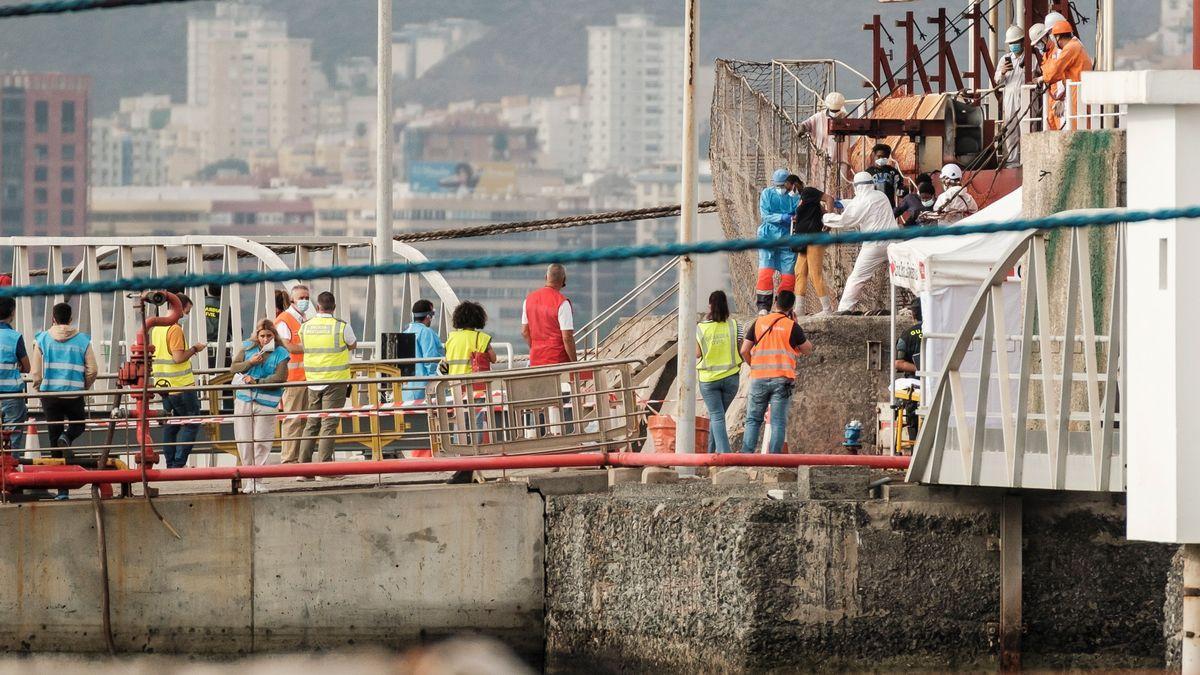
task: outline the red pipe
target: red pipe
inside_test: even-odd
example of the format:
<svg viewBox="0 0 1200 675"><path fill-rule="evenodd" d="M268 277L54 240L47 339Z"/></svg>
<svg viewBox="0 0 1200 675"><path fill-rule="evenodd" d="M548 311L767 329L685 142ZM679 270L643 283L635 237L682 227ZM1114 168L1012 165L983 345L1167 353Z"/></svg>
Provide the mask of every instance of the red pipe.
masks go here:
<svg viewBox="0 0 1200 675"><path fill-rule="evenodd" d="M424 473L481 470L504 470L554 468L676 466L744 466L790 468L801 466L863 466L885 469L905 469L910 461L908 457L892 456L786 454L774 455L752 454L718 454L574 453L568 454L486 457L430 458L254 466L168 469L148 469L145 474L149 482L296 477ZM124 483L141 482L141 470L106 470L77 473L34 473L12 472L7 475L7 484L15 488L79 487L93 483Z"/></svg>

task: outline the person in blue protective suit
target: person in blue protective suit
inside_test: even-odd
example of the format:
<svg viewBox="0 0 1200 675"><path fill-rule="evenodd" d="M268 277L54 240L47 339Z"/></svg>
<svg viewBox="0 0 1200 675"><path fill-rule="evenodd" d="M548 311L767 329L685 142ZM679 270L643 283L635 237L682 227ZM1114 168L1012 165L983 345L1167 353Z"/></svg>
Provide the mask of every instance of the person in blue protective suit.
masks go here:
<svg viewBox="0 0 1200 675"><path fill-rule="evenodd" d="M421 359L442 359L445 355L445 348L436 331L431 328L436 312L432 302L421 298L412 307L413 322L403 331L415 335L415 357ZM408 402L425 399L426 381L405 381L403 388L403 400ZM415 363L414 373L419 376L433 376L437 375L438 361Z"/></svg>
<svg viewBox="0 0 1200 675"><path fill-rule="evenodd" d="M785 169L777 169L773 175L773 185L764 189L760 194L759 207L761 222L756 234L760 238L773 239L782 238L790 234L792 216L799 202L798 195L789 190L787 183L790 173ZM794 273L796 254L787 247L759 249L759 266L756 287L756 304L760 314L767 314L772 306L775 293L774 277L776 272L780 273L779 291L794 291L795 283Z"/></svg>

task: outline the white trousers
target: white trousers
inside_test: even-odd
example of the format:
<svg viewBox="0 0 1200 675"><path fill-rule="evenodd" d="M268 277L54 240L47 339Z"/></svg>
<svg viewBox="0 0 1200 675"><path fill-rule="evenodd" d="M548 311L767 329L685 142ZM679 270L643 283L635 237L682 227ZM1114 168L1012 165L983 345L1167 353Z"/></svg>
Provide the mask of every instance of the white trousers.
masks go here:
<svg viewBox="0 0 1200 675"><path fill-rule="evenodd" d="M865 286L871 280L875 273L887 264L887 249L888 243L884 242L863 243L853 269L846 282L838 308L839 312L850 311L856 306Z"/></svg>
<svg viewBox="0 0 1200 675"><path fill-rule="evenodd" d="M255 402L247 402L235 398L234 412L235 416L233 425L242 465L266 465L275 437L275 427L277 410Z"/></svg>

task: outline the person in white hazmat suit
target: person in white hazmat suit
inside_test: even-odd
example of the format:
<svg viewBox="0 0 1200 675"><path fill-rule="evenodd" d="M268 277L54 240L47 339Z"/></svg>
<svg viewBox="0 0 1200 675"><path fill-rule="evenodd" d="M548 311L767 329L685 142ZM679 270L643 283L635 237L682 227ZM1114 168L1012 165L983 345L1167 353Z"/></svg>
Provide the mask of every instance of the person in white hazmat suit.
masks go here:
<svg viewBox="0 0 1200 675"><path fill-rule="evenodd" d="M962 184L963 174L962 169L957 164L949 163L941 169L940 174L944 190L937 198L933 210L930 214L934 216L944 225L953 224L974 213L979 210L977 203Z"/></svg>
<svg viewBox="0 0 1200 675"><path fill-rule="evenodd" d="M1006 39L1008 49L1001 58L996 84L1001 85L1003 94L1002 102L1004 118L1002 129L1002 149L1005 167L1020 166L1021 121L1023 117L1022 87L1025 83L1023 44L1026 33L1019 27L1014 25L1007 28Z"/></svg>
<svg viewBox="0 0 1200 675"><path fill-rule="evenodd" d="M843 209L841 214L832 213L824 215L824 225L836 229L858 229L865 232L881 231L899 228L887 195L875 189L873 176L866 172L859 172L853 176L854 198L842 200ZM864 289L875 273L888 263L887 250L889 242L863 242L853 269L846 282L838 308L838 314L851 312L857 304Z"/></svg>
<svg viewBox="0 0 1200 675"><path fill-rule="evenodd" d="M838 139L828 132L830 118L841 118L847 115L845 108L845 98L840 92L830 92L824 99L824 110L820 110L798 124L800 131L808 136L820 153L811 153L808 170L807 184L818 188L826 193L836 197L836 176L840 174L842 162ZM825 157L827 157L832 169L832 175L827 169Z"/></svg>

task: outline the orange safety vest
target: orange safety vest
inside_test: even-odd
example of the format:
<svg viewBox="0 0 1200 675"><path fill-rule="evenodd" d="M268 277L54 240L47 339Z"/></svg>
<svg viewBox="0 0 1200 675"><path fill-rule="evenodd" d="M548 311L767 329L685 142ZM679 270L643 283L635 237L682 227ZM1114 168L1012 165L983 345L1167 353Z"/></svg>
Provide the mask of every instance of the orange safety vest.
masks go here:
<svg viewBox="0 0 1200 675"><path fill-rule="evenodd" d="M750 366L752 379L784 377L795 379L796 361L799 354L796 348L791 345L790 340L795 321L779 313L772 313L757 319L753 327L755 342L751 350Z"/></svg>
<svg viewBox="0 0 1200 675"><path fill-rule="evenodd" d="M288 326L291 336L288 341L289 344L296 345L300 343L300 333L301 323L290 311L286 310L277 316L275 323L283 322ZM305 381L306 377L303 367L303 353L290 353L288 365L288 382Z"/></svg>

